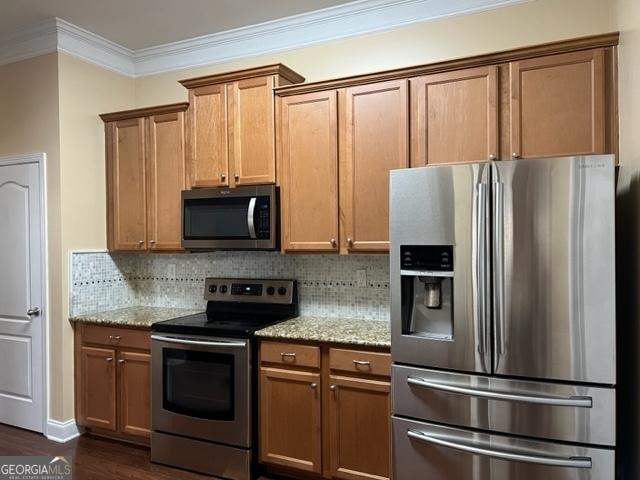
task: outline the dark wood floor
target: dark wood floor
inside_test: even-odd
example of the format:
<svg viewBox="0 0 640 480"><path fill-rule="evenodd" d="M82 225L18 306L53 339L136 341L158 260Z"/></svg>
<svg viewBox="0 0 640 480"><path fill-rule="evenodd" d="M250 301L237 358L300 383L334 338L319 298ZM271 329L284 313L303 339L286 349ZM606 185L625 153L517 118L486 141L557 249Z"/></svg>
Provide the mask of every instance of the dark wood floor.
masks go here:
<svg viewBox="0 0 640 480"><path fill-rule="evenodd" d="M73 459L74 468L73 473L73 480L112 480L116 479L141 480L172 480L176 479L193 480L212 479L210 477L152 464L149 458L149 449L90 436L83 436L63 444L50 441L42 435L28 431L0 424L0 456L27 455L62 456Z"/></svg>

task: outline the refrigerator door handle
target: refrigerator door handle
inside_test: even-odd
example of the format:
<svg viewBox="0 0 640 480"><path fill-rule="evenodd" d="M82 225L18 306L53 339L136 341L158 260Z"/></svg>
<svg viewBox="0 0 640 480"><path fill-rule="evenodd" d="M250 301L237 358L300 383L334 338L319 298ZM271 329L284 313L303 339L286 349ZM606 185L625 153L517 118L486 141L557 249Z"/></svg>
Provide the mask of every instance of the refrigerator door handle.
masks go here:
<svg viewBox="0 0 640 480"><path fill-rule="evenodd" d="M532 463L541 465L574 468L583 468L588 469L592 468L592 459L588 457L571 457L567 458L537 455L533 450L531 453L522 453L527 450L514 451L493 449L473 444L458 443L452 439L441 438L441 436L433 436L421 431L409 429L407 432L408 437L424 442L447 448L453 449L467 453L486 456L509 461L516 461Z"/></svg>
<svg viewBox="0 0 640 480"><path fill-rule="evenodd" d="M493 225L494 229L493 233L494 247L494 272L495 286L494 290L495 310L495 315L496 347L497 351L495 368L497 369L500 355L506 351L505 340L505 304L504 257L504 187L503 183L498 182L494 184L494 220Z"/></svg>
<svg viewBox="0 0 640 480"><path fill-rule="evenodd" d="M550 406L589 408L593 408L593 401L591 397L564 397L533 395L520 394L471 388L469 387L433 382L423 378L413 377L409 377L406 382L411 385L457 394L460 394L482 398L502 401L519 402Z"/></svg>
<svg viewBox="0 0 640 480"><path fill-rule="evenodd" d="M490 351L489 344L489 339L487 325L487 310L486 306L487 288L486 278L487 258L486 254L487 244L486 240L487 234L486 228L487 204L487 197L486 193L487 185L482 183L477 185L476 203L475 207L476 219L475 227L473 230L473 247L475 251L474 271L475 287L475 321L478 327L478 335L479 339L478 350L479 354L486 354Z"/></svg>

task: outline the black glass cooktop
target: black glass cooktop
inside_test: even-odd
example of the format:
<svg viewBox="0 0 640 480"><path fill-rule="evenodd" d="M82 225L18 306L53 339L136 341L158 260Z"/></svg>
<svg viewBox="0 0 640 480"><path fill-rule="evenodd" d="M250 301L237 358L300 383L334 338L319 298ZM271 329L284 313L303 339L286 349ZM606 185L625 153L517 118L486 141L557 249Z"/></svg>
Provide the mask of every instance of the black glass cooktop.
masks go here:
<svg viewBox="0 0 640 480"><path fill-rule="evenodd" d="M200 313L159 322L152 325L152 330L158 332L240 338L250 338L256 331L271 325L276 324L294 317L296 315L287 315L266 313L250 314L223 312L207 316L206 312Z"/></svg>

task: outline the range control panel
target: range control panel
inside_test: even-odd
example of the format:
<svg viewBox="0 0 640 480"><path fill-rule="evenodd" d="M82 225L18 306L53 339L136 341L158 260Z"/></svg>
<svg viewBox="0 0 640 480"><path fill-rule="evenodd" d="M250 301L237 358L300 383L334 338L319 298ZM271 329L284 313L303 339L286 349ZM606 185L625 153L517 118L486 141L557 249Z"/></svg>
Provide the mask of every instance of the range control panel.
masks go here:
<svg viewBox="0 0 640 480"><path fill-rule="evenodd" d="M265 280L248 279L208 278L205 281L205 286L204 299L208 301L233 302L259 303L290 304L293 302L294 285L296 281L292 280L269 279Z"/></svg>

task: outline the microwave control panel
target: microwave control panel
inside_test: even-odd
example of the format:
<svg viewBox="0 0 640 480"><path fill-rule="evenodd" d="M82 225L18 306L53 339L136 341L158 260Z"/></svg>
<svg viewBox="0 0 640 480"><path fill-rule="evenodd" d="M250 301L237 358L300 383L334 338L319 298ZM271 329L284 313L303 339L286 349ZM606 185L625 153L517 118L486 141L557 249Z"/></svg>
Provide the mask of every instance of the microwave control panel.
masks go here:
<svg viewBox="0 0 640 480"><path fill-rule="evenodd" d="M258 197L256 204L254 216L256 238L261 239L266 239L270 238L270 216L269 197Z"/></svg>

